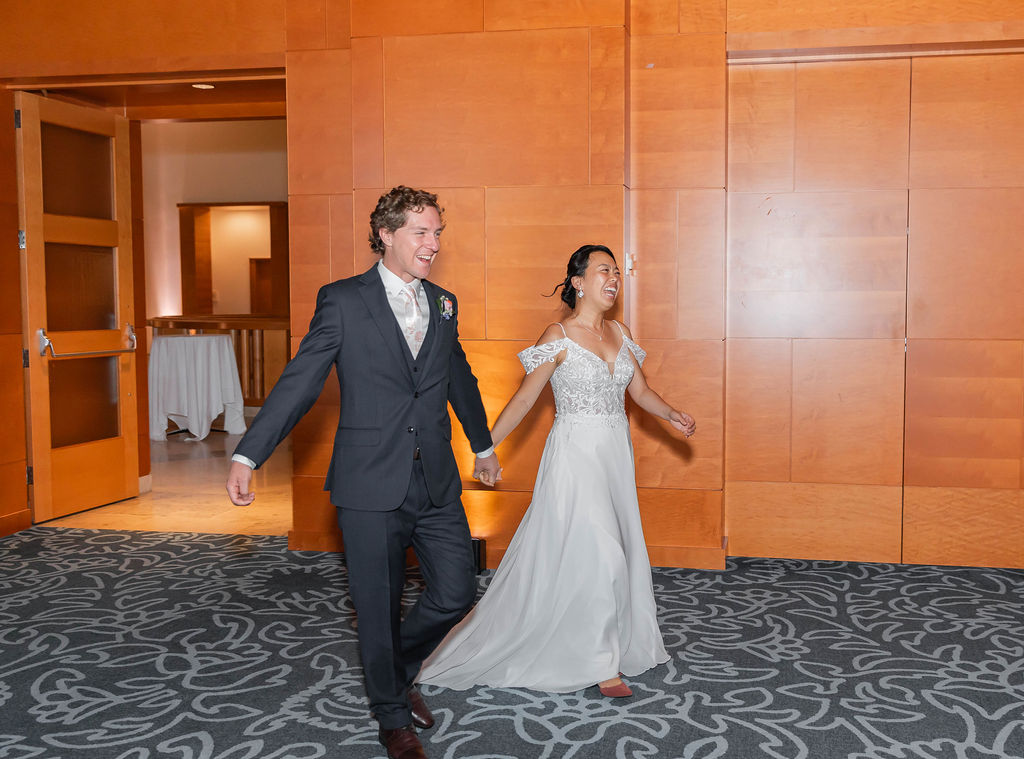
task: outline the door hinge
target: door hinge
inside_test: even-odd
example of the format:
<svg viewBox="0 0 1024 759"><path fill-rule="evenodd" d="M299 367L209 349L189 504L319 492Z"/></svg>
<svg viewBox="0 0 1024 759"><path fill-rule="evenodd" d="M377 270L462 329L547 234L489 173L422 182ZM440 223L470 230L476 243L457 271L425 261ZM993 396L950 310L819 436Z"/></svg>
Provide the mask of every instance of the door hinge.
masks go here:
<svg viewBox="0 0 1024 759"><path fill-rule="evenodd" d="M23 351L23 368L29 368L29 352L26 348Z"/></svg>
<svg viewBox="0 0 1024 759"><path fill-rule="evenodd" d="M15 108L14 115L15 128L18 129L22 127L21 110Z"/></svg>
<svg viewBox="0 0 1024 759"><path fill-rule="evenodd" d="M27 466L26 471L27 485L34 485L34 481L33 466Z"/></svg>
<svg viewBox="0 0 1024 759"><path fill-rule="evenodd" d="M20 250L26 250L26 235L25 230L18 230L18 241Z"/></svg>

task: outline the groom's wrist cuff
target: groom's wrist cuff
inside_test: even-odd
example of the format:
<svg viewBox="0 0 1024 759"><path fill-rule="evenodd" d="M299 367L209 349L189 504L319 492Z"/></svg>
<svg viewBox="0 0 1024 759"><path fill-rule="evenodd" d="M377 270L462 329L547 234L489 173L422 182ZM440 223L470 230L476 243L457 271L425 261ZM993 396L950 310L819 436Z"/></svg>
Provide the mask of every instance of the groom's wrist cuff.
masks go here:
<svg viewBox="0 0 1024 759"><path fill-rule="evenodd" d="M494 453L494 445L485 450L475 454L477 458L487 458Z"/></svg>
<svg viewBox="0 0 1024 759"><path fill-rule="evenodd" d="M236 461L244 464L255 470L256 466L255 462L248 458L240 454L234 454L232 457L232 461Z"/></svg>

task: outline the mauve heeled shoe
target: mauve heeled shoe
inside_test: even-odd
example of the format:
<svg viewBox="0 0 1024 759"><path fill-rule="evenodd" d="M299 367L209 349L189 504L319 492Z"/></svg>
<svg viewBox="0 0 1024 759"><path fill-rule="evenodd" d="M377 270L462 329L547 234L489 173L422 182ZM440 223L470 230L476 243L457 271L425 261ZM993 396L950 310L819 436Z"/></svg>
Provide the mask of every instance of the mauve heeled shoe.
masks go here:
<svg viewBox="0 0 1024 759"><path fill-rule="evenodd" d="M632 696L633 693L629 686L620 680L619 684L611 685L598 685L600 693L605 697L614 698L624 698Z"/></svg>

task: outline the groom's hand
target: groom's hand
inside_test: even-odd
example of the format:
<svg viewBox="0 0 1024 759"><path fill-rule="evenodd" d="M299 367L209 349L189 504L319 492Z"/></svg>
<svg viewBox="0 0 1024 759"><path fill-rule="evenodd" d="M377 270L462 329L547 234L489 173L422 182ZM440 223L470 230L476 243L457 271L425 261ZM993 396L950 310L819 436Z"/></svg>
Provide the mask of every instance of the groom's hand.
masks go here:
<svg viewBox="0 0 1024 759"><path fill-rule="evenodd" d="M251 504L255 498L255 493L250 490L253 469L245 464L237 461L231 461L226 487L232 503L239 506L245 506Z"/></svg>
<svg viewBox="0 0 1024 759"><path fill-rule="evenodd" d="M492 488L496 482L501 480L501 470L496 452L491 455L485 458L477 458L474 465L474 477L479 479L480 482Z"/></svg>

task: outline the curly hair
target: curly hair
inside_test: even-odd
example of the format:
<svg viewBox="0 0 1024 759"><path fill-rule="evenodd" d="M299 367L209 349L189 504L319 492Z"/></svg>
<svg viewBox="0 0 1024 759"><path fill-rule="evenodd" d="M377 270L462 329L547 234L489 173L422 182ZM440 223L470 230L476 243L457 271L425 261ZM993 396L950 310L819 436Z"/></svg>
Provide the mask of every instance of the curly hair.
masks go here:
<svg viewBox="0 0 1024 759"><path fill-rule="evenodd" d="M597 252L607 253L615 262L615 256L609 248L603 245L595 244L588 244L580 247L571 255L567 265L567 275L563 282L555 287L555 291L561 288L560 298L572 309L576 307L577 295L576 289L572 284L573 277L584 276L589 264L591 254Z"/></svg>
<svg viewBox="0 0 1024 759"><path fill-rule="evenodd" d="M438 203L436 194L399 185L380 197L375 208L370 217L370 227L369 242L372 250L381 255L386 250L378 232L383 229L393 233L405 224L408 211L420 213L427 207L434 207L442 217L444 210Z"/></svg>

